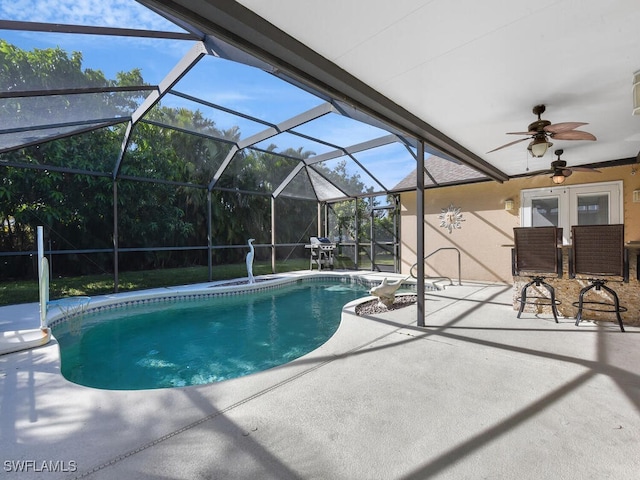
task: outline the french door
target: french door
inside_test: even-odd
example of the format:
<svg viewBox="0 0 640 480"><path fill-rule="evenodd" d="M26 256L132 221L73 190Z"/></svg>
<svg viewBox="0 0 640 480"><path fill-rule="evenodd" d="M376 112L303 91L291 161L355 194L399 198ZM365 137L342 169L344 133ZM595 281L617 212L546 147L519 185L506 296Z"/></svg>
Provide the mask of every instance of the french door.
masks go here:
<svg viewBox="0 0 640 480"><path fill-rule="evenodd" d="M622 192L622 181L616 181L570 186L561 186L545 188L522 190L521 195L521 226L555 226L563 228L563 244L571 244L571 225L578 225L617 224L622 222L623 217Z"/></svg>

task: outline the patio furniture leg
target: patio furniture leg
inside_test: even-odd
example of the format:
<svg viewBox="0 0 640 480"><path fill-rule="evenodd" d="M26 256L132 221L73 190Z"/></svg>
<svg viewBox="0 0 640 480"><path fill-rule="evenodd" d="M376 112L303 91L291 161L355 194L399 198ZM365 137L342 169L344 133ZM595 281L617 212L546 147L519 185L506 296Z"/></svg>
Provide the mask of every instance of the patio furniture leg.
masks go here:
<svg viewBox="0 0 640 480"><path fill-rule="evenodd" d="M532 281L528 283L521 289L520 304L519 310L516 318L520 318L521 315L524 309L525 303L526 303L527 291L528 287L529 287L535 283L534 279Z"/></svg>
<svg viewBox="0 0 640 480"><path fill-rule="evenodd" d="M579 297L578 312L576 317L576 321L575 325L578 326L581 320L583 305L584 296L587 292L595 287L595 284L592 284L588 286L583 288L580 292Z"/></svg>
<svg viewBox="0 0 640 480"><path fill-rule="evenodd" d="M555 291L553 287L545 282L541 282L542 285L549 291L550 295L550 299L552 310L553 315L556 323L560 323L558 321L558 314L556 306L555 293Z"/></svg>
<svg viewBox="0 0 640 480"><path fill-rule="evenodd" d="M615 291L603 284L601 287L602 288L606 291L611 294L614 300L614 306L617 319L619 325L622 332L625 332L623 325L623 322L620 314L620 310L619 299L617 294Z"/></svg>
<svg viewBox="0 0 640 480"><path fill-rule="evenodd" d="M534 284L538 287L543 286L549 291L550 295L550 301L554 318L556 323L558 323L558 314L556 306L555 289L550 285L544 281L544 277L533 277L531 281L524 286L521 291L520 300L520 305L518 313L516 318L520 318L527 300L527 289Z"/></svg>

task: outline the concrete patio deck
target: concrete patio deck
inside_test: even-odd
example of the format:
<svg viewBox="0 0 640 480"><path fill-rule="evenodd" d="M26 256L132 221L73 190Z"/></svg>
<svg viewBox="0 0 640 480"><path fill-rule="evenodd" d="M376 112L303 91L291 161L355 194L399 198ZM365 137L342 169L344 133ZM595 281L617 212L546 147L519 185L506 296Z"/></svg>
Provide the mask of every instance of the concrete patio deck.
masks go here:
<svg viewBox="0 0 640 480"><path fill-rule="evenodd" d="M204 386L144 391L105 391L74 385L61 377L56 340L46 346L0 357L0 468L3 478L173 479L571 479L636 479L640 468L640 328L630 327L622 334L614 323L596 324L585 321L575 328L573 320L525 315L519 320L512 308L512 286L465 282L427 295L425 328L416 327L416 305L370 317L355 316L355 302L346 306L338 332L320 348L292 363L250 376ZM0 329L33 327L38 325L37 305L0 308Z"/></svg>

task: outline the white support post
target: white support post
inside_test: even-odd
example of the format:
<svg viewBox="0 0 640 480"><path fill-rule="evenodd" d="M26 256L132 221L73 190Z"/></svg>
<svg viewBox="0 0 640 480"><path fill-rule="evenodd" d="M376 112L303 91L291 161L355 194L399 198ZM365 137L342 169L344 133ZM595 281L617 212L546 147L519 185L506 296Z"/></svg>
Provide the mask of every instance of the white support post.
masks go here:
<svg viewBox="0 0 640 480"><path fill-rule="evenodd" d="M44 256L44 241L43 226L37 226L37 240L38 262L38 277L40 277L42 273L41 268L42 259Z"/></svg>
<svg viewBox="0 0 640 480"><path fill-rule="evenodd" d="M43 268L48 268L47 264L43 263L44 253L44 233L43 226L37 226L37 259L38 273L39 295L40 329L46 329L46 320L48 296L48 292L45 293L45 288L48 290L48 282L44 282ZM46 272L47 278L48 276L48 272ZM47 283L46 286L42 283Z"/></svg>

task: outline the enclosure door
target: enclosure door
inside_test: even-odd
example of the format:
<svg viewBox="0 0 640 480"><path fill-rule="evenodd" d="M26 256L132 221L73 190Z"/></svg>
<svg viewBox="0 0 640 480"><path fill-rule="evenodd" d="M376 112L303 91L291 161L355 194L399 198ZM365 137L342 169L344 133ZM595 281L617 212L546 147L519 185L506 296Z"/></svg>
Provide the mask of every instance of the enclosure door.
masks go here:
<svg viewBox="0 0 640 480"><path fill-rule="evenodd" d="M398 273L400 264L399 257L399 201L397 196L385 196L381 198L368 198L337 202L328 207L326 235L338 244L338 265L343 264L342 268L350 268ZM353 262L352 266L347 266L349 259Z"/></svg>
<svg viewBox="0 0 640 480"><path fill-rule="evenodd" d="M372 270L387 272L398 272L398 243L396 209L393 205L384 207L375 207L371 209L371 236Z"/></svg>

